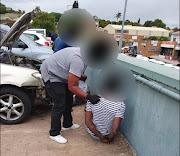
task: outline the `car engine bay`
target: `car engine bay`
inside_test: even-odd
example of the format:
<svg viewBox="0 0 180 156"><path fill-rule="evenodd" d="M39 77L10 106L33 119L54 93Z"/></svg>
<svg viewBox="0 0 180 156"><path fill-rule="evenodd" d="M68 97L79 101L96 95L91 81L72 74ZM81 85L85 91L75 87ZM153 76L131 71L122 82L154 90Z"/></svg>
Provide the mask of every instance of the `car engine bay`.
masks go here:
<svg viewBox="0 0 180 156"><path fill-rule="evenodd" d="M11 52L8 52L2 49L0 49L0 63L11 64L17 66L25 67L27 68L34 69L39 71L41 63L43 62L41 61L35 60L19 55L15 54Z"/></svg>

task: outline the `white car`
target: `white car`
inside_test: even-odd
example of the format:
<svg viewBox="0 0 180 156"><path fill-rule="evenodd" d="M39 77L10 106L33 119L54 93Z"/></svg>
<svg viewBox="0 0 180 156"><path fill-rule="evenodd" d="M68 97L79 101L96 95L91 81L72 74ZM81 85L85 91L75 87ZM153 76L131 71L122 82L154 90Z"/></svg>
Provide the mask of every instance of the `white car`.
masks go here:
<svg viewBox="0 0 180 156"><path fill-rule="evenodd" d="M44 89L41 75L37 69L36 71L36 61L28 58L24 56L20 56L11 52L13 45L26 28L34 15L32 11L21 16L6 34L3 38L0 43L0 47L3 46L8 47L9 50L0 49L0 61L1 61L0 65L1 71L0 78L1 82L0 87L0 119L1 123L8 124L15 124L20 123L26 119L30 115L33 102L37 99L46 98L45 90Z"/></svg>
<svg viewBox="0 0 180 156"><path fill-rule="evenodd" d="M43 45L50 46L51 44L47 38L42 34L38 33L34 31L27 31L29 30L25 31L24 30L23 34L33 41L35 41L35 42L40 44Z"/></svg>
<svg viewBox="0 0 180 156"><path fill-rule="evenodd" d="M46 29L28 29L28 31L33 31L37 33L39 33L45 36L46 36Z"/></svg>

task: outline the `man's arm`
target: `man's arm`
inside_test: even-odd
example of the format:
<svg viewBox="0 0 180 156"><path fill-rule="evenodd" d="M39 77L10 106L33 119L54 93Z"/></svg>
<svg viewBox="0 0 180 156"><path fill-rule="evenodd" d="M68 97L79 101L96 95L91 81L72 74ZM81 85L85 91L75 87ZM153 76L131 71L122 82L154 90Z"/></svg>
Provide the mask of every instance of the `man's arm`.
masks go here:
<svg viewBox="0 0 180 156"><path fill-rule="evenodd" d="M78 83L80 78L76 76L71 73L69 73L68 82L68 87L71 92L80 97L85 98L87 97L87 93L83 91L79 88Z"/></svg>
<svg viewBox="0 0 180 156"><path fill-rule="evenodd" d="M86 125L92 133L93 133L98 137L99 137L102 142L106 143L110 142L108 140L104 138L102 134L97 130L92 122L92 112L90 111L86 111L85 116L85 123Z"/></svg>
<svg viewBox="0 0 180 156"><path fill-rule="evenodd" d="M119 129L120 123L122 118L118 117L115 117L113 121L113 125L111 129L110 133L108 137L108 140L112 142Z"/></svg>
<svg viewBox="0 0 180 156"><path fill-rule="evenodd" d="M98 98L101 98L97 95L92 95L89 93L87 93L81 90L79 87L78 83L80 78L75 75L71 73L69 73L68 82L68 88L71 92L80 97L88 99L93 104L95 104L101 100Z"/></svg>

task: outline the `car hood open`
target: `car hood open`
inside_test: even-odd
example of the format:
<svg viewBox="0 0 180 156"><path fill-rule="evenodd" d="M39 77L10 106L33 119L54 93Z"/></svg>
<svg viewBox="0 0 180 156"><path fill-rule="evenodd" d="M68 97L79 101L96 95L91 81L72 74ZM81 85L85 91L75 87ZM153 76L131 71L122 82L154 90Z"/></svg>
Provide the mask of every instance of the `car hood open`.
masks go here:
<svg viewBox="0 0 180 156"><path fill-rule="evenodd" d="M2 46L6 46L10 49L12 49L13 44L16 42L22 33L26 30L28 25L33 18L34 16L34 12L32 11L33 12L29 12L22 15L13 25L10 30L9 30L1 41L0 43L0 47Z"/></svg>

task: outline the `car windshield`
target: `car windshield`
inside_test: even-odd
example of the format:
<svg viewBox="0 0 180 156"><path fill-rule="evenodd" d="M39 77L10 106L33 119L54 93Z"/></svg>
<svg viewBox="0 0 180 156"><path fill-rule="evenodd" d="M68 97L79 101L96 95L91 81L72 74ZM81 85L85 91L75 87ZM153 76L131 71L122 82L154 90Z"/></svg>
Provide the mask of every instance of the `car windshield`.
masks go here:
<svg viewBox="0 0 180 156"><path fill-rule="evenodd" d="M43 34L42 36L47 42L48 40Z"/></svg>
<svg viewBox="0 0 180 156"><path fill-rule="evenodd" d="M19 37L31 44L37 45L38 46L42 46L42 45L37 43L34 41L33 41L23 34Z"/></svg>

